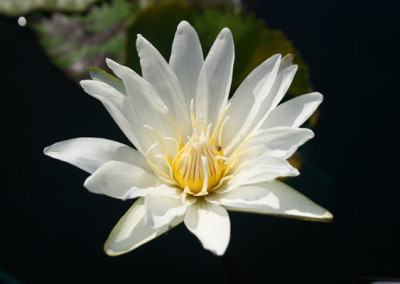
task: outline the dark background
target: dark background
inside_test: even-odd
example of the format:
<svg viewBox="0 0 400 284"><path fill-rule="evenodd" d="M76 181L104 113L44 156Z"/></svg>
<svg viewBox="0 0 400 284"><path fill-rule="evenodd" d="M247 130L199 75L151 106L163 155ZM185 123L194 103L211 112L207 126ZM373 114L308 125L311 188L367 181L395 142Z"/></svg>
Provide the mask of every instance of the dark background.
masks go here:
<svg viewBox="0 0 400 284"><path fill-rule="evenodd" d="M252 1L248 9L264 20L269 28L283 30L309 65L314 89L325 95L318 124L315 129L316 137L301 149L305 157L301 176L290 182L301 192L333 213L335 218L330 225L249 214L230 213L232 229L230 251L234 264L246 283L352 283L361 277L400 278L399 187L394 181L398 179L398 121L399 97L398 58L400 27L399 23L400 7L395 1L378 1L374 3L339 1ZM76 137L102 137L128 143L126 139L99 102L87 95L51 65L37 44L32 31L17 25L16 20L0 17L1 45L1 58L2 180L0 195L0 282L11 283L112 283L227 283L221 260L202 248L197 239L182 226L126 255L112 258L103 253L102 246L110 231L132 203L89 193L82 186L86 173L74 167L42 155L43 148L55 142Z"/></svg>

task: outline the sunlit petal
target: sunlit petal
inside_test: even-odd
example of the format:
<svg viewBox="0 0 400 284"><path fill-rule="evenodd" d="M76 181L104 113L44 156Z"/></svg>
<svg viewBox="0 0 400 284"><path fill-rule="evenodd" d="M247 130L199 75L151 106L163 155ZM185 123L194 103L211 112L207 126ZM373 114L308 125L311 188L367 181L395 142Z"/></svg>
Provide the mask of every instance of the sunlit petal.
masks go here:
<svg viewBox="0 0 400 284"><path fill-rule="evenodd" d="M115 161L119 161L129 163L137 166L151 173L151 169L143 156L135 150L125 145L115 141L99 138L76 138L56 143L44 149L44 153L50 157L64 161L76 166L90 173L92 173L104 164L112 160Z"/></svg>
<svg viewBox="0 0 400 284"><path fill-rule="evenodd" d="M170 222L168 225L156 229L146 226L144 221L146 213L144 202L144 198L139 198L119 221L110 234L104 246L104 250L108 255L113 256L120 255L128 252L163 234L183 221L183 217L178 217Z"/></svg>
<svg viewBox="0 0 400 284"><path fill-rule="evenodd" d="M253 185L243 186L235 190L219 194L214 194L206 197L207 201L224 206L228 210L233 211L255 213L302 219L316 221L331 221L333 217L331 213L326 210L287 185L279 181L276 180Z"/></svg>
<svg viewBox="0 0 400 284"><path fill-rule="evenodd" d="M224 208L218 205L199 200L188 208L185 217L184 222L186 226L200 241L205 249L209 250L218 255L223 255L228 245L230 237L230 222L228 214Z"/></svg>

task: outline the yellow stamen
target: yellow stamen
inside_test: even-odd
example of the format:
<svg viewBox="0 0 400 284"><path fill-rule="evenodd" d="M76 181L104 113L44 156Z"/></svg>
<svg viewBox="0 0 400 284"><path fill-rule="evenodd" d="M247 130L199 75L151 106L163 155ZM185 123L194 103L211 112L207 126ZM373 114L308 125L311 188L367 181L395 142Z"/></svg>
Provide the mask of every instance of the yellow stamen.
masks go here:
<svg viewBox="0 0 400 284"><path fill-rule="evenodd" d="M177 183L177 185L189 193L199 196L206 195L213 187L217 185L222 177L224 159L215 158L221 156L207 135L201 134L199 136L193 135L172 161L172 166L174 179Z"/></svg>
<svg viewBox="0 0 400 284"><path fill-rule="evenodd" d="M176 185L181 188L184 195L191 196L204 196L217 189L227 180L233 177L233 175L228 175L229 171L238 157L245 151L241 151L244 146L251 138L246 139L237 149L230 158L224 156L224 150L222 144L222 133L226 122L229 116L226 116L229 104L225 108L213 130L211 138L210 134L212 127L211 122L205 129L205 123L201 114L199 116L199 121L196 122L194 107L194 100L190 101L190 115L192 127L192 136L188 137L188 142L183 145L182 138L182 134L177 123L172 115L166 110L170 119L176 130L179 141L171 137L166 137L162 138L156 130L149 126L144 126L153 132L157 138L158 142L150 147L146 154L146 158L149 165L160 178ZM165 144L165 141L173 141L175 144L175 151L169 153L168 149ZM150 157L150 154L157 146L161 146L160 150L164 152ZM161 157L165 161L151 161L155 157ZM218 144L214 141L218 139ZM174 154L173 159L170 154Z"/></svg>

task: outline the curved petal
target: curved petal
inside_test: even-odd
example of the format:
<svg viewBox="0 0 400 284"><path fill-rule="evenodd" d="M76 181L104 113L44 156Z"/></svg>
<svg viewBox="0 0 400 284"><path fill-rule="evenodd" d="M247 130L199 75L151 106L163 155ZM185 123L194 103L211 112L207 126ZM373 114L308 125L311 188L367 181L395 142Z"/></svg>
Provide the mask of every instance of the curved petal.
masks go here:
<svg viewBox="0 0 400 284"><path fill-rule="evenodd" d="M166 107L152 86L145 80L129 68L121 65L109 59L106 59L107 64L120 79L121 77L127 92L127 94L131 103L132 110L131 111L135 113L137 118L137 122L141 125L148 125L154 129L163 137L170 136L178 140L177 132L173 124L169 118ZM154 138L152 133L146 133ZM176 149L173 146L170 150Z"/></svg>
<svg viewBox="0 0 400 284"><path fill-rule="evenodd" d="M146 220L145 218L146 225L156 229L164 226L169 224L173 220L177 217L184 215L188 206L187 204L183 204L181 197L178 194L175 196L161 194L157 194L154 190L153 193L147 194L145 199L146 213Z"/></svg>
<svg viewBox="0 0 400 284"><path fill-rule="evenodd" d="M188 208L184 220L186 226L200 241L205 249L212 251L215 255L223 255L228 245L230 237L230 220L227 211L222 207L218 205L209 203L203 200L199 200Z"/></svg>
<svg viewBox="0 0 400 284"><path fill-rule="evenodd" d="M226 105L229 93L232 77L232 72L234 60L234 45L232 35L230 29L224 28L220 33L214 43L201 69L197 83L197 88L195 102L195 108L196 120L199 124L203 120L204 125L208 125L210 122L215 127L219 117Z"/></svg>
<svg viewBox="0 0 400 284"><path fill-rule="evenodd" d="M156 187L158 183L158 178L137 166L117 161L109 161L102 166L86 179L84 186L93 193L104 194L108 196L125 200L125 199L129 199L144 195L148 188Z"/></svg>
<svg viewBox="0 0 400 284"><path fill-rule="evenodd" d="M228 210L233 211L255 213L280 216L283 217L296 218L306 220L325 222L330 222L333 218L332 214L303 195L287 185L277 180L251 185L243 186L234 190L225 192L220 194L213 194L206 197L207 201L224 206Z"/></svg>
<svg viewBox="0 0 400 284"><path fill-rule="evenodd" d="M184 135L190 135L190 121L189 110L178 79L174 72L156 48L143 37L138 35L136 43L137 50L139 55L143 78L150 83L159 95L160 98L167 107L175 119Z"/></svg>
<svg viewBox="0 0 400 284"><path fill-rule="evenodd" d="M187 21L182 21L178 26L173 42L169 64L179 80L186 102L187 109L189 109L191 99L195 98L197 80L204 61L201 45L197 34L193 27Z"/></svg>
<svg viewBox="0 0 400 284"><path fill-rule="evenodd" d="M262 98L262 100L258 103L258 107L254 110L254 114L252 114L251 119L246 124L240 132L235 137L232 141L226 141L222 144L226 145L226 154L230 155L230 152L237 146L239 142L244 140L248 135L255 131L259 130L270 113L276 106L281 100L290 86L295 74L297 70L297 65L290 65L286 68L282 67L288 65L285 60L284 63L285 64L281 63L278 73L270 90L268 94Z"/></svg>
<svg viewBox="0 0 400 284"><path fill-rule="evenodd" d="M112 75L101 69L96 67L91 67L88 68L88 70L89 74L92 79L93 80L102 82L107 84L119 91L121 94L126 95L126 91L124 85L121 80L120 80Z"/></svg>
<svg viewBox="0 0 400 284"><path fill-rule="evenodd" d="M138 118L132 110L128 97L121 93L116 89L111 86L99 81L89 80L82 80L80 83L85 92L94 97L102 102L108 111L120 128L131 142L132 142L141 153L145 153L143 139L139 140L140 137L145 137L142 134L144 130L142 125L138 124ZM148 145L151 142L147 142Z"/></svg>
<svg viewBox="0 0 400 284"><path fill-rule="evenodd" d="M179 217L173 220L169 225L156 229L146 226L144 221L145 215L145 211L144 198L139 198L119 221L113 229L104 245L105 253L111 256L115 256L123 254L133 250L153 239L163 234L183 221L183 217Z"/></svg>
<svg viewBox="0 0 400 284"><path fill-rule="evenodd" d="M44 154L56 159L58 159L76 166L81 169L86 171L92 173L104 164L112 160L124 162L132 164L142 168L150 174L152 171L142 154L130 147L115 141L99 138L76 138L56 143L44 149Z"/></svg>
<svg viewBox="0 0 400 284"><path fill-rule="evenodd" d="M244 137L245 133L247 133L247 124L253 120L253 117L260 106L260 103L269 92L275 80L280 64L281 55L277 54L266 60L250 73L238 88L233 96L230 100L230 107L227 113L230 117L226 122L224 130L224 140L229 142L225 142L225 145L229 146L229 143L235 143L235 137L237 140Z"/></svg>
<svg viewBox="0 0 400 284"><path fill-rule="evenodd" d="M314 93L306 94L292 99L277 106L270 114L264 123L261 128L266 129L278 126L300 127L314 112L323 100L323 96L319 93L315 92Z"/></svg>
<svg viewBox="0 0 400 284"><path fill-rule="evenodd" d="M302 128L282 127L274 127L269 129L260 131L247 143L244 149L248 149L250 151L242 158L247 160L250 155L252 157L261 155L265 153L271 156L278 157L286 159L290 157L300 146L310 139L314 137L314 133L309 129Z"/></svg>
<svg viewBox="0 0 400 284"><path fill-rule="evenodd" d="M225 190L229 191L234 189L239 186L247 184L253 184L271 180L280 177L295 176L299 174L298 170L294 168L284 159L279 158L266 155L260 155L262 156L257 156L251 159L246 160L237 167L232 170L234 177L228 181L228 188Z"/></svg>
<svg viewBox="0 0 400 284"><path fill-rule="evenodd" d="M293 65L293 63L294 55L289 53L287 54L283 57L282 58L280 64L279 71L283 70Z"/></svg>
<svg viewBox="0 0 400 284"><path fill-rule="evenodd" d="M254 117L254 120L250 129L258 130L268 116L271 111L275 108L285 95L291 84L298 68L298 65L292 65L279 71L275 81L270 91L270 94L263 100L257 113Z"/></svg>

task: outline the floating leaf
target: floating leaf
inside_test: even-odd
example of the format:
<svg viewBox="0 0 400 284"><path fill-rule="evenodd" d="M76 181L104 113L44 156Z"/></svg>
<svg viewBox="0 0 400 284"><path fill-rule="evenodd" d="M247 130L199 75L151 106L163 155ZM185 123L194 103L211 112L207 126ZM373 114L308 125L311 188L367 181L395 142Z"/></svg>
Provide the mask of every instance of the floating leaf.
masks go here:
<svg viewBox="0 0 400 284"><path fill-rule="evenodd" d="M231 10L220 7L210 7L204 8L198 5L190 5L184 1L164 1L149 6L138 13L134 22L128 27L127 40L127 65L137 71L141 70L139 60L134 48L137 34L141 34L154 44L164 57L168 60L171 50L171 44L177 26L181 20L186 20L191 23L198 33L203 47L204 54L207 54L218 33L225 27L230 28L233 34L236 54L232 86L232 90L235 90L248 74L264 60L277 53L285 54L290 53L295 54L295 63L299 65L299 69L286 99L296 95L303 94L311 91L311 84L309 79L308 68L290 42L281 31L268 29L263 22L252 16L246 16L235 13Z"/></svg>
<svg viewBox="0 0 400 284"><path fill-rule="evenodd" d="M5 14L9 16L19 16L24 15L32 11L38 10L51 11L79 12L86 10L91 4L101 0L0 0L0 14Z"/></svg>
<svg viewBox="0 0 400 284"><path fill-rule="evenodd" d="M37 34L41 45L53 63L69 75L73 80L77 81L88 77L86 70L88 66L94 66L105 67L105 58L108 57L120 62L124 62L125 30L125 25L130 18L138 9L138 5L132 5L123 0L113 0L108 3L106 2L98 6L92 6L86 14L82 15L67 15L57 12L52 14L51 18L42 18L33 23L33 27Z"/></svg>

